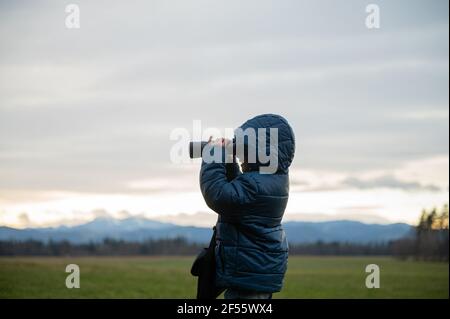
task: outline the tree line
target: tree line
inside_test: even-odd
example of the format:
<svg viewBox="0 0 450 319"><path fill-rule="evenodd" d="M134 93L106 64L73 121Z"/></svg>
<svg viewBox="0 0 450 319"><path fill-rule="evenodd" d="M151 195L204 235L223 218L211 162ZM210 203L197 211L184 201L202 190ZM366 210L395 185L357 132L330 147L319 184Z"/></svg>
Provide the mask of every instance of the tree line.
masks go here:
<svg viewBox="0 0 450 319"><path fill-rule="evenodd" d="M444 205L441 209L434 208L430 210L423 210L419 220L418 224L415 228L415 232L411 236L397 240L393 243L392 254L401 258L404 259L412 257L419 260L428 260L449 261L449 209L448 205Z"/></svg>
<svg viewBox="0 0 450 319"><path fill-rule="evenodd" d="M380 243L321 242L294 244L289 244L289 251L291 255L335 255L339 256L374 255L392 255L402 259L413 258L419 260L428 260L449 261L449 239L448 206L446 205L441 209L424 210L417 225L412 233L406 237L392 241ZM150 239L142 242L134 242L105 238L102 242L72 243L68 241L53 241L43 242L34 240L18 241L0 241L0 256L96 256L171 255L194 255L200 252L205 246L204 244L189 242L186 238L180 238L154 240Z"/></svg>
<svg viewBox="0 0 450 319"><path fill-rule="evenodd" d="M0 241L0 256L96 256L122 256L145 255L194 255L200 252L206 246L203 244L188 242L185 238L181 238L168 239L148 240L141 242L132 242L107 238L100 242L93 242L76 244L68 241L52 241L44 242L35 240L17 241ZM300 244L290 244L289 250L290 254L297 255L389 255L391 251L391 243L375 243L363 244L332 242L330 243L318 241L319 242Z"/></svg>

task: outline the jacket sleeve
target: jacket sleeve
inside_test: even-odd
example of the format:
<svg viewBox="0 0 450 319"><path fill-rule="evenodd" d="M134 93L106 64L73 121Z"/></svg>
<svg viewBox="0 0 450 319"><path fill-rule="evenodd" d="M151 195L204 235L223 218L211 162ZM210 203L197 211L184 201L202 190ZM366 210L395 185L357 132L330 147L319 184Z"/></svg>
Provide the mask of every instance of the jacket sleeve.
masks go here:
<svg viewBox="0 0 450 319"><path fill-rule="evenodd" d="M227 181L230 182L242 174L241 172L238 164L233 162L234 163L226 163L226 173Z"/></svg>
<svg viewBox="0 0 450 319"><path fill-rule="evenodd" d="M233 213L233 211L251 202L255 199L257 192L257 187L256 182L252 179L244 177L241 173L236 163L231 164L221 163L207 163L203 160L200 175L200 185L203 196L208 206L217 213L222 214ZM234 179L229 178L234 176Z"/></svg>

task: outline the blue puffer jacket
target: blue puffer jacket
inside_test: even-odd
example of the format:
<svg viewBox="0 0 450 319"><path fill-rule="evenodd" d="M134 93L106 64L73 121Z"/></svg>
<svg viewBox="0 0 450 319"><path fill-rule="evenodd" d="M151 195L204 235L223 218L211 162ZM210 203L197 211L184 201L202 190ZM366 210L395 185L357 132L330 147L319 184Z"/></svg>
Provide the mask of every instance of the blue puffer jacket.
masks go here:
<svg viewBox="0 0 450 319"><path fill-rule="evenodd" d="M281 290L284 276L287 268L288 246L284 231L281 225L282 218L288 201L289 185L288 169L293 159L295 150L295 141L293 132L287 121L281 116L270 114L264 114L249 120L242 125L241 129L252 128L278 128L278 171L274 174L260 174L259 169L260 163L250 164L242 174L237 164L209 163L203 161L200 176L201 191L208 206L220 215L217 224L216 251L216 284L221 287L243 289L261 292L276 292ZM267 138L266 148L269 143Z"/></svg>

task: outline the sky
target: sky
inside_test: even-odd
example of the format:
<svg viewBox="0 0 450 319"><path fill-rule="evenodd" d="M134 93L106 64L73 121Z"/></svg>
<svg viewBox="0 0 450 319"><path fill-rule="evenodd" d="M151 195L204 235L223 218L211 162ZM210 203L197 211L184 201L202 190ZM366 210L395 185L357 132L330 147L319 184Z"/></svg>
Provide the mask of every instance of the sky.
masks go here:
<svg viewBox="0 0 450 319"><path fill-rule="evenodd" d="M250 1L71 1L0 1L0 224L19 228L78 224L102 216L121 218L139 216L192 225L212 226L217 216L204 203L198 184L199 161L171 162L170 151L175 142L169 137L177 127L193 132L193 121L201 121L202 128L216 128L225 133L225 128L235 128L254 115L277 112L287 118L297 136L296 156L290 170L291 189L284 220L306 220L310 221L348 219L378 223L404 222L415 224L422 208L441 206L449 201L449 32L448 1L370 1L380 8L380 28L368 29L365 22L367 1L288 1L248 0ZM77 4L80 10L80 28L67 29L65 6L70 3Z"/></svg>

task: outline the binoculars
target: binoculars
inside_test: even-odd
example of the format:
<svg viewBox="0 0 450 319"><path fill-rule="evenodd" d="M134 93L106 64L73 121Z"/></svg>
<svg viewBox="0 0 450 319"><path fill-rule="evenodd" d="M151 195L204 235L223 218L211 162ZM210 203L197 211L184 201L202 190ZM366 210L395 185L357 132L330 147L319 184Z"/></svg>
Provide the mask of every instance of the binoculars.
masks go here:
<svg viewBox="0 0 450 319"><path fill-rule="evenodd" d="M190 158L198 158L202 157L204 147L209 143L205 141L201 141L199 142L190 142L189 145L189 154ZM233 154L236 154L236 149L235 144L233 139Z"/></svg>

